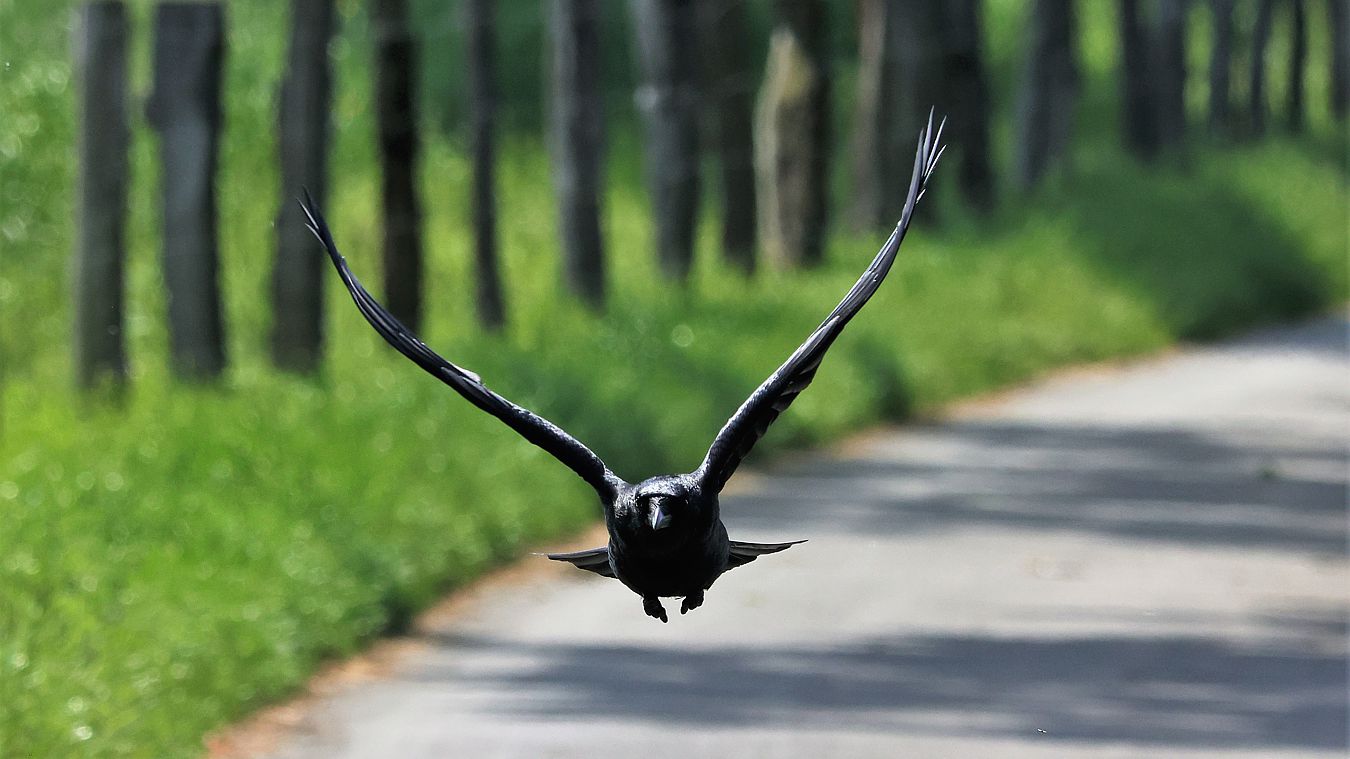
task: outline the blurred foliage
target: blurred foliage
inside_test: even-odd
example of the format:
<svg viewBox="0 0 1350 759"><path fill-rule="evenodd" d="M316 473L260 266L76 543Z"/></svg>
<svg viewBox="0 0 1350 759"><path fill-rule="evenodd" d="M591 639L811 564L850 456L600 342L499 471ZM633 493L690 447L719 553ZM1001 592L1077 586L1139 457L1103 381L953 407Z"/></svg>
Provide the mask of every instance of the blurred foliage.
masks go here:
<svg viewBox="0 0 1350 759"><path fill-rule="evenodd" d="M597 514L592 494L570 473L383 347L330 279L329 360L315 380L278 375L266 365L267 281L277 203L273 107L287 21L284 3L241 0L229 4L230 43L220 197L224 282L233 367L220 387L187 387L168 378L158 257L158 177L152 136L136 130L127 312L132 384L121 399L78 398L70 380L67 260L72 243L73 99L69 61L69 3L0 0L0 441L0 756L182 756L199 752L203 733L297 687L322 659L348 653L377 632L400 628L433 597L532 543L578 528ZM976 220L955 207L947 171L939 170L935 198L952 206L941 229L916 229L887 284L835 347L815 383L774 428L759 450L803 444L1021 380L1061 364L1140 354L1181 339L1213 337L1256 322L1313 312L1347 296L1344 143L1325 115L1325 34L1313 34L1309 78L1311 137L1235 147L1203 144L1150 170L1131 163L1118 150L1111 4L1084 4L1085 95L1073 168L1034 197L1010 198L992 218ZM571 303L558 285L554 214L547 162L537 135L540 28L533 3L504 3L502 72L516 115L501 158L501 233L511 324L504 339L479 336L472 323L466 163L454 141L429 128L422 180L428 214L427 342L578 435L628 479L693 467L720 423L830 309L880 242L835 235L820 271L740 278L717 262L714 219L702 224L693 286L680 292L659 285L632 130L626 53L611 52L613 122L605 221L614 288L610 312L597 319ZM329 217L358 274L378 280L376 178L363 10L346 0L333 53L338 75ZM429 124L457 121L457 46L431 39L458 23L435 3L422 3ZM1000 155L1008 155L1006 122L1018 78L1020 2L989 3L990 48ZM135 3L134 93L147 91L150 3ZM1272 104L1283 102L1284 26L1272 44ZM842 31L836 95L846 102L851 74ZM621 51L627 15L615 12L608 38ZM1198 22L1191 55L1204 62L1206 28Z"/></svg>

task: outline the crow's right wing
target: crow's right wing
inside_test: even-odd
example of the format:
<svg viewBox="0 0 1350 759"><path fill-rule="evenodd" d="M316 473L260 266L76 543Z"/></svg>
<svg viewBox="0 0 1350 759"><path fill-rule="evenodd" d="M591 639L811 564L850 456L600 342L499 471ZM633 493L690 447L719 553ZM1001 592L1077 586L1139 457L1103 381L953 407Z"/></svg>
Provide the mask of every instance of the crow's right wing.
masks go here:
<svg viewBox="0 0 1350 759"><path fill-rule="evenodd" d="M561 553L545 554L550 560L569 562L578 568L592 572L603 577L615 578L609 559L609 550L607 546L569 553Z"/></svg>
<svg viewBox="0 0 1350 759"><path fill-rule="evenodd" d="M612 473L599 457L579 441L549 421L511 402L488 388L476 374L453 364L432 351L368 293L351 271L335 244L320 212L307 192L301 202L310 229L323 245L358 308L372 326L391 346L449 386L476 406L498 418L530 442L544 450L579 475L596 490L606 505L611 503L623 481Z"/></svg>

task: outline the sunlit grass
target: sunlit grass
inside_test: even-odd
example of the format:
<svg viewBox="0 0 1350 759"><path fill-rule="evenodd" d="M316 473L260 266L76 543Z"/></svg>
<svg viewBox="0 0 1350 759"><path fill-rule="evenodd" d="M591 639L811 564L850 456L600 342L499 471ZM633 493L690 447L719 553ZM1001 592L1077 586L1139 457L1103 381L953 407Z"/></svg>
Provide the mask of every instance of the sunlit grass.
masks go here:
<svg viewBox="0 0 1350 759"><path fill-rule="evenodd" d="M382 346L329 277L328 358L319 378L278 375L266 365L267 279L278 202L271 109L284 4L231 2L232 48L221 192L222 246L232 368L217 387L186 387L167 377L158 254L155 143L141 130L135 142L128 317L133 378L120 403L78 398L71 387L66 269L71 239L71 112L66 31L35 5L0 4L0 198L0 675L0 756L176 756L196 753L203 733L297 687L322 659L350 652L371 636L401 626L433 597L533 543L577 528L596 516L594 497L572 474ZM1063 364L1144 353L1183 339L1212 337L1250 324L1312 312L1346 297L1345 174L1322 144L1337 144L1317 117L1315 139L1218 150L1201 144L1177 167L1146 170L1120 157L1111 134L1085 130L1072 171L1035 198L1010 198L991 220L975 220L953 208L942 229L916 228L887 284L834 348L817 379L755 452L808 443L1022 380ZM875 251L879 238L835 233L823 268L804 274L762 272L748 282L718 264L713 220L701 227L695 279L687 290L664 286L656 276L635 141L622 123L612 131L605 221L612 298L606 315L594 317L568 298L558 283L556 228L546 156L529 134L506 139L501 166L501 230L511 323L503 337L485 337L473 326L464 158L450 141L429 136L423 169L428 255L426 340L508 396L560 422L629 479L695 466L719 424L831 308ZM366 61L356 3L342 3L348 29L334 47L339 76L330 220L358 275L378 285L377 220ZM1109 54L1092 53L1084 124L1108 123ZM139 38L136 56L138 91L144 92L147 39ZM991 42L1006 69L1013 40ZM1089 15L1093 40L1110 17ZM998 19L1013 15L1007 3L992 5Z"/></svg>

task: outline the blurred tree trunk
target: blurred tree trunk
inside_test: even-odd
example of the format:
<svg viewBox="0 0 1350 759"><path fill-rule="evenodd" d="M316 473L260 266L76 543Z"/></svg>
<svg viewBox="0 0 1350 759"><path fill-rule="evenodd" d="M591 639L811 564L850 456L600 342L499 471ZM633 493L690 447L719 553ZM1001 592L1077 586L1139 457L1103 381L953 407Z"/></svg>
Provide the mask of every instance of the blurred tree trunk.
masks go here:
<svg viewBox="0 0 1350 759"><path fill-rule="evenodd" d="M494 0L470 0L467 4L468 38L468 66L470 82L470 110L473 175L472 206L476 271L475 288L477 313L480 324L491 331L498 331L504 326L506 318L504 298L499 271L496 226L495 165L494 133L497 102L495 75Z"/></svg>
<svg viewBox="0 0 1350 759"><path fill-rule="evenodd" d="M558 195L564 278L567 287L590 306L597 309L604 304L605 277L600 220L601 161L603 153L603 115L600 82L600 42L596 0L552 0L549 20L552 43L552 67L551 147L555 188Z"/></svg>
<svg viewBox="0 0 1350 759"><path fill-rule="evenodd" d="M892 194L883 186L894 179L894 157L892 149L891 105L898 65L895 47L897 41L895 4L887 0L861 0L857 9L857 20L859 64L857 68L857 102L853 116L852 152L853 156L853 194L848 223L856 230L869 231L886 226L886 199Z"/></svg>
<svg viewBox="0 0 1350 759"><path fill-rule="evenodd" d="M635 96L644 127L645 170L651 194L660 269L666 278L682 282L687 280L693 261L693 242L699 191L698 158L697 98L695 83L695 21L693 4L687 0L632 0L631 4L643 81Z"/></svg>
<svg viewBox="0 0 1350 759"><path fill-rule="evenodd" d="M1274 0L1258 0L1258 10L1253 32L1249 86L1249 129L1251 134L1258 137L1264 134L1267 105L1265 92L1266 76L1266 54L1271 32Z"/></svg>
<svg viewBox="0 0 1350 759"><path fill-rule="evenodd" d="M272 305L271 354L273 363L283 369L308 373L316 370L322 354L323 256L318 252L314 238L304 224L303 214L295 200L302 189L307 189L322 208L326 197L331 80L328 47L332 34L334 7L332 0L293 0L291 4L291 36L286 69L281 88L279 115L279 152L281 183L281 201L276 223L277 249L272 271Z"/></svg>
<svg viewBox="0 0 1350 759"><path fill-rule="evenodd" d="M894 175L885 185L883 216L879 228L888 231L896 222L907 195L916 138L935 109L947 110L952 99L946 92L944 6L946 0L893 0L893 7L898 17L898 24L892 28L898 35L897 47L899 68L896 84L894 104L896 108L889 140L890 164L895 167ZM941 218L936 205L930 205L921 218L931 223Z"/></svg>
<svg viewBox="0 0 1350 759"><path fill-rule="evenodd" d="M221 374L226 362L218 273L217 211L215 185L221 115L221 74L225 43L223 9L219 3L173 3L156 6L155 23L153 91L147 106L149 123L159 132L162 167L164 274L168 305L171 362L177 376L208 380Z"/></svg>
<svg viewBox="0 0 1350 759"><path fill-rule="evenodd" d="M896 115L896 88L899 71L898 52L899 37L897 4L891 0L861 0L858 6L859 62L853 134L851 140L853 170L850 224L857 232L883 229L892 223L887 200L895 194L890 185L900 181L896 175L896 143L900 130L891 127Z"/></svg>
<svg viewBox="0 0 1350 759"><path fill-rule="evenodd" d="M701 35L704 41L698 50L704 61L706 95L704 100L710 123L711 143L718 157L721 184L722 250L727 262L748 273L755 268L756 216L753 152L753 98L755 78L746 41L750 35L746 11L747 0L703 0L696 4Z"/></svg>
<svg viewBox="0 0 1350 759"><path fill-rule="evenodd" d="M418 142L414 92L415 46L409 26L406 0L374 0L371 22L375 45L375 100L378 140L382 171L382 199L384 218L382 253L385 282L385 304L390 312L412 331L420 327L422 311L421 285L423 269L420 223L421 217L416 185Z"/></svg>
<svg viewBox="0 0 1350 759"><path fill-rule="evenodd" d="M858 18L860 65L852 142L854 189L850 223L857 230L887 230L894 225L907 191L915 137L934 108L945 112L960 96L947 94L948 31L942 4L936 0L862 0Z"/></svg>
<svg viewBox="0 0 1350 759"><path fill-rule="evenodd" d="M981 0L949 0L944 4L945 18L943 39L945 50L944 68L951 142L958 146L960 158L959 186L968 203L980 210L987 210L993 206L994 186L990 154L989 127L989 96L983 56Z"/></svg>
<svg viewBox="0 0 1350 759"><path fill-rule="evenodd" d="M1304 0L1290 0L1292 13L1291 46L1289 69L1289 81L1287 91L1287 109L1288 127L1290 131L1297 134L1303 131L1305 120L1305 74L1307 54L1306 8Z"/></svg>
<svg viewBox="0 0 1350 759"><path fill-rule="evenodd" d="M1333 116L1339 121L1344 121L1350 108L1350 0L1327 0L1331 36L1330 73L1330 97Z"/></svg>
<svg viewBox="0 0 1350 759"><path fill-rule="evenodd" d="M1209 129L1212 135L1220 137L1229 137L1231 122L1231 73L1232 65L1234 24L1233 20L1234 0L1211 0L1211 11L1214 34L1209 67Z"/></svg>
<svg viewBox="0 0 1350 759"><path fill-rule="evenodd" d="M75 72L79 83L78 219L74 269L75 318L74 339L76 372L78 384L86 389L107 381L121 387L126 377L123 298L125 255L124 231L127 205L129 133L126 94L128 27L126 9L122 2L89 2L81 8L75 38Z"/></svg>
<svg viewBox="0 0 1350 759"><path fill-rule="evenodd" d="M1156 40L1152 72L1157 94L1156 104L1159 145L1165 148L1179 148L1185 144L1186 130L1185 85L1187 74L1186 62L1187 0L1159 0Z"/></svg>
<svg viewBox="0 0 1350 759"><path fill-rule="evenodd" d="M812 266L822 259L827 210L826 188L830 119L824 4L819 0L777 0L767 65L756 114L755 156L761 242L768 258L780 267Z"/></svg>
<svg viewBox="0 0 1350 759"><path fill-rule="evenodd" d="M1150 66L1150 46L1145 24L1141 21L1139 3L1135 0L1119 0L1119 25L1122 55L1123 111L1124 133L1126 148L1138 158L1150 161L1156 154L1160 146Z"/></svg>
<svg viewBox="0 0 1350 759"><path fill-rule="evenodd" d="M1014 181L1023 190L1034 188L1054 164L1068 161L1071 146L1078 81L1075 45L1076 22L1072 0L1036 0L1032 7L1031 38L1016 117L1016 147Z"/></svg>

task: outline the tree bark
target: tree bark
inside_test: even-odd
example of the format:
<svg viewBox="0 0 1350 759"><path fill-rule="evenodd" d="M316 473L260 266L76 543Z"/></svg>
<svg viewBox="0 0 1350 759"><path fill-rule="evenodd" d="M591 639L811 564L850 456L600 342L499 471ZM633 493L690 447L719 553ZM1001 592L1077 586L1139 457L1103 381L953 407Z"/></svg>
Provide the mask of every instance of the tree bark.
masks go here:
<svg viewBox="0 0 1350 759"><path fill-rule="evenodd" d="M1015 161L1014 182L1023 190L1032 189L1055 164L1067 162L1072 139L1078 80L1075 45L1076 22L1072 0L1036 0L1032 10L1030 46L1017 113L1017 150Z"/></svg>
<svg viewBox="0 0 1350 759"><path fill-rule="evenodd" d="M959 186L968 203L985 210L992 205L993 177L990 165L988 129L988 93L982 57L981 0L905 0L863 0L859 5L859 59L858 91L852 145L854 182L850 219L854 229L886 229L895 223L896 209L907 191L914 136L932 112L948 118L952 146L960 165Z"/></svg>
<svg viewBox="0 0 1350 759"><path fill-rule="evenodd" d="M164 227L163 238L164 278L167 291L171 360L176 375L194 380L218 377L225 367L225 348L218 274L217 214L215 183L221 113L220 95L224 37L223 9L219 3L176 3L165 3L156 7L155 23L153 92L148 104L148 121L159 132L163 182Z"/></svg>
<svg viewBox="0 0 1350 759"><path fill-rule="evenodd" d="M1264 132L1267 107L1265 90L1266 78L1266 57L1271 31L1274 4L1274 0L1259 0L1256 20L1254 25L1249 82L1249 131L1254 136L1262 136Z"/></svg>
<svg viewBox="0 0 1350 759"><path fill-rule="evenodd" d="M1157 33L1155 39L1153 77L1157 92L1157 119L1159 142L1162 147L1176 149L1184 145L1186 132L1185 83L1187 74L1186 65L1186 22L1187 0L1159 0L1158 7Z"/></svg>
<svg viewBox="0 0 1350 759"><path fill-rule="evenodd" d="M1140 10L1138 0L1119 0L1119 25L1122 55L1123 113L1125 147L1138 158L1149 161L1156 156L1159 146L1159 136L1154 99L1149 49L1150 45L1146 27L1139 17Z"/></svg>
<svg viewBox="0 0 1350 759"><path fill-rule="evenodd" d="M984 61L982 34L982 9L980 0L948 0L944 6L945 20L943 37L945 53L943 66L948 102L947 112L952 143L958 146L960 159L959 186L966 201L979 210L986 211L993 207L994 181L991 165L989 129L990 120L988 87Z"/></svg>
<svg viewBox="0 0 1350 759"><path fill-rule="evenodd" d="M898 70L894 102L895 110L887 149L891 156L889 163L895 167L891 181L885 182L884 211L880 229L885 230L893 226L907 194L915 140L934 110L945 113L951 100L946 90L944 63L944 0L903 0L892 4L899 21L892 29L897 34ZM928 224L940 219L939 206L930 204L921 218Z"/></svg>
<svg viewBox="0 0 1350 759"><path fill-rule="evenodd" d="M645 170L652 200L659 267L665 278L685 282L692 267L694 234L699 191L698 162L697 101L694 58L695 29L694 6L689 0L632 0L631 5L643 82L635 94L644 129Z"/></svg>
<svg viewBox="0 0 1350 759"><path fill-rule="evenodd" d="M382 172L381 192L384 218L382 249L386 306L390 312L411 330L417 331L421 325L423 261L421 241L421 215L416 183L418 148L415 96L415 45L409 26L406 0L375 0L371 20L375 46L375 100L378 141Z"/></svg>
<svg viewBox="0 0 1350 759"><path fill-rule="evenodd" d="M748 274L755 269L756 205L753 153L753 102L756 74L750 62L748 40L747 0L703 0L696 3L701 36L705 41L699 48L705 63L705 107L710 125L711 144L718 157L722 224L722 250L725 261Z"/></svg>
<svg viewBox="0 0 1350 759"><path fill-rule="evenodd" d="M119 387L125 382L127 370L124 342L124 277L125 255L124 231L127 205L129 133L126 94L128 24L125 5L119 2L89 2L81 8L75 42L76 73L80 84L78 188L79 218L74 270L75 317L74 334L77 383L86 389L108 381Z"/></svg>
<svg viewBox="0 0 1350 759"><path fill-rule="evenodd" d="M859 64L853 134L851 140L853 171L850 224L855 231L870 231L884 228L889 222L888 203L894 192L891 186L897 181L894 143L897 130L892 126L897 114L896 93L899 71L899 16L896 3L889 0L861 0L858 6Z"/></svg>
<svg viewBox="0 0 1350 759"><path fill-rule="evenodd" d="M497 96L495 77L494 0L469 0L467 5L471 135L473 171L473 224L475 240L476 284L476 304L479 321L489 331L498 331L504 326L506 318L504 297L499 271L496 228L495 161L494 133Z"/></svg>
<svg viewBox="0 0 1350 759"><path fill-rule="evenodd" d="M941 3L936 0L863 0L859 8L859 89L852 137L853 183L852 225L860 230L886 230L895 224L895 217L909 187L909 165L913 161L914 139L934 108L944 113L957 98L946 93L948 31Z"/></svg>
<svg viewBox="0 0 1350 759"><path fill-rule="evenodd" d="M1209 71L1209 130L1214 136L1227 137L1231 132L1231 71L1232 65L1234 24L1233 20L1234 0L1211 0L1212 25L1214 30L1214 39L1211 51Z"/></svg>
<svg viewBox="0 0 1350 759"><path fill-rule="evenodd" d="M1344 121L1350 109L1350 0L1327 0L1328 19L1331 36L1330 73L1329 77L1331 110L1336 120Z"/></svg>
<svg viewBox="0 0 1350 759"><path fill-rule="evenodd" d="M603 144L603 108L600 85L601 68L598 8L595 0L552 0L549 20L552 43L552 82L551 135L555 190L558 197L564 280L568 289L592 308L598 309L603 305L605 294L605 271L600 223Z"/></svg>
<svg viewBox="0 0 1350 759"><path fill-rule="evenodd" d="M760 203L760 238L767 258L779 267L816 265L822 258L827 211L826 187L829 135L829 83L825 51L824 6L820 0L779 0L775 4L775 19L765 77L756 111L755 154L758 198Z"/></svg>
<svg viewBox="0 0 1350 759"><path fill-rule="evenodd" d="M281 183L281 201L276 224L277 250L272 272L272 305L271 356L276 367L309 374L317 369L323 350L323 258L304 222L303 214L294 198L306 188L322 208L326 198L331 79L328 46L333 30L334 8L332 0L293 0L291 6L291 37L286 70L281 88L279 119L279 143Z"/></svg>
<svg viewBox="0 0 1350 759"><path fill-rule="evenodd" d="M1289 68L1289 81L1287 91L1287 111L1288 129L1296 134L1303 132L1305 121L1305 74L1307 54L1306 8L1304 0L1290 0L1292 20L1291 37L1291 48Z"/></svg>

